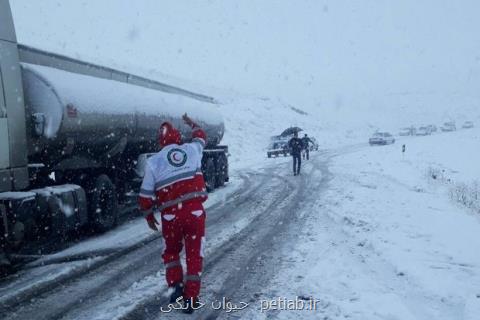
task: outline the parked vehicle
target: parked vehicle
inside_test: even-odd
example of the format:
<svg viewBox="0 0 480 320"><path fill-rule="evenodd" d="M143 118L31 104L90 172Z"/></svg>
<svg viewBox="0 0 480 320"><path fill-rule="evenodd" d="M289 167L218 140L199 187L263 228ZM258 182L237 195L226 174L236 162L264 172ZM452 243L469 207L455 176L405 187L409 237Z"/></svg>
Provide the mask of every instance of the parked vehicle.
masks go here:
<svg viewBox="0 0 480 320"><path fill-rule="evenodd" d="M456 131L456 125L454 121L449 121L451 122L445 122L441 128L442 132L447 132Z"/></svg>
<svg viewBox="0 0 480 320"><path fill-rule="evenodd" d="M409 127L407 127L400 129L399 134L401 136L414 136L416 133L416 128L413 126Z"/></svg>
<svg viewBox="0 0 480 320"><path fill-rule="evenodd" d="M300 132L304 130L298 127L289 127L283 131L280 135L276 136L272 136L270 139L270 143L267 149L267 156L268 158L280 156L285 156L290 155L290 152L288 144L289 140L293 137L294 132ZM316 151L320 148L317 141L313 136L309 136L310 140L313 142L309 144L309 151Z"/></svg>
<svg viewBox="0 0 480 320"><path fill-rule="evenodd" d="M312 142L312 143L309 147L311 152L312 151L318 151L319 147L319 145L317 141L314 137L309 137Z"/></svg>
<svg viewBox="0 0 480 320"><path fill-rule="evenodd" d="M382 145L393 144L395 141L394 136L387 132L377 132L373 134L373 135L369 140L369 144L372 145Z"/></svg>
<svg viewBox="0 0 480 320"><path fill-rule="evenodd" d="M471 121L466 121L462 126L462 128L467 129L472 128L474 127L474 123Z"/></svg>
<svg viewBox="0 0 480 320"><path fill-rule="evenodd" d="M279 140L272 141L269 146L267 152L268 159L269 158L273 157L272 156L276 157L281 155L286 156L290 154L288 146L288 140L284 139L277 139Z"/></svg>
<svg viewBox="0 0 480 320"><path fill-rule="evenodd" d="M430 133L434 133L437 132L437 127L435 125L431 124L426 127L430 130Z"/></svg>
<svg viewBox="0 0 480 320"><path fill-rule="evenodd" d="M427 126L422 126L421 128L420 126L416 132L416 135L419 136L426 136L431 134L431 131L429 127Z"/></svg>
<svg viewBox="0 0 480 320"><path fill-rule="evenodd" d="M219 145L224 133L224 124L213 98L133 75L16 44L15 30L8 1L0 1L0 101L5 102L0 111L0 269L26 242L63 235L84 227L101 232L113 228L117 222L120 209L135 205L142 178L138 165L149 153L156 152L158 128L164 120L171 121L181 132L183 137L190 136L190 129L183 125L182 113L186 112L205 129L208 137L201 166L208 190L212 190L228 181L227 147Z"/></svg>

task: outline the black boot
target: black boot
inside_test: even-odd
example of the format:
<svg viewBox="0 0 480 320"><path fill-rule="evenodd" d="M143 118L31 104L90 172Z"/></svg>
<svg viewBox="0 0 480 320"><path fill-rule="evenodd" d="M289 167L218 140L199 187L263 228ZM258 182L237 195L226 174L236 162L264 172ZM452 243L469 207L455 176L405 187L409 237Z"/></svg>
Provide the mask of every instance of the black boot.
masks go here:
<svg viewBox="0 0 480 320"><path fill-rule="evenodd" d="M174 285L173 290L173 291L170 296L170 303L175 303L179 297L182 297L183 293L183 283L178 283Z"/></svg>
<svg viewBox="0 0 480 320"><path fill-rule="evenodd" d="M189 298L185 300L184 301L184 305L183 312L187 314L192 314L196 309L200 308L199 298Z"/></svg>

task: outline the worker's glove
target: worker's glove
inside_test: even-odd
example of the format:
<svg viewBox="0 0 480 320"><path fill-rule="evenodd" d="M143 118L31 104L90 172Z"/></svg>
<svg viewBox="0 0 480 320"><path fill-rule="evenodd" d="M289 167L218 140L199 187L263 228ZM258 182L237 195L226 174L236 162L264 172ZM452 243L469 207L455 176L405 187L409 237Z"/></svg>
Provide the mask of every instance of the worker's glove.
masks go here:
<svg viewBox="0 0 480 320"><path fill-rule="evenodd" d="M145 218L150 229L154 230L152 231L156 231L160 230L158 228L159 224L154 215L153 212L151 213L149 213Z"/></svg>

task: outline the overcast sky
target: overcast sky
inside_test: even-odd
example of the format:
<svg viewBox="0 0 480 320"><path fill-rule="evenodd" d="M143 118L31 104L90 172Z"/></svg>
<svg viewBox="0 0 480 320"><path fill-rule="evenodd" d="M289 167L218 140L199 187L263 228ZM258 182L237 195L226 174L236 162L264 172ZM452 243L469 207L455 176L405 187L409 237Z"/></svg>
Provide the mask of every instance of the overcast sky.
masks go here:
<svg viewBox="0 0 480 320"><path fill-rule="evenodd" d="M166 74L204 84L272 97L280 97L290 101L294 99L306 104L337 103L360 96L373 101L401 95L403 104L406 96L453 94L480 97L480 0L434 0L282 1L278 0L236 1L80 0L76 1L44 0L11 0L19 41L36 47L103 63L114 63L128 68L132 71L154 69Z"/></svg>

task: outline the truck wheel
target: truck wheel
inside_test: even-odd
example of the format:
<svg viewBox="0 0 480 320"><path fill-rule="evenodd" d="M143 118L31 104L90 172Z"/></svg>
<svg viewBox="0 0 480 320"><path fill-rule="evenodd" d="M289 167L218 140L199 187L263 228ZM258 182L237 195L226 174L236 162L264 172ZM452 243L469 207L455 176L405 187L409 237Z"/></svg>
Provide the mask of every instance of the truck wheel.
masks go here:
<svg viewBox="0 0 480 320"><path fill-rule="evenodd" d="M215 182L216 178L215 171L215 166L213 161L214 160L210 158L206 160L204 172L205 176L205 180L207 191L210 192L214 190L215 188Z"/></svg>
<svg viewBox="0 0 480 320"><path fill-rule="evenodd" d="M222 187L225 185L225 182L227 174L227 161L226 157L223 154L219 156L217 160L216 175L215 188Z"/></svg>
<svg viewBox="0 0 480 320"><path fill-rule="evenodd" d="M10 244L7 238L8 237L7 233L8 227L4 224L8 223L6 219L6 214L5 207L2 203L0 206L0 265L0 276L6 275L10 272L11 268L11 263L9 257L10 248Z"/></svg>
<svg viewBox="0 0 480 320"><path fill-rule="evenodd" d="M103 174L96 178L93 190L90 191L89 211L90 215L90 223L95 231L100 232L106 231L112 228L117 224L118 218L118 204L115 186L107 175Z"/></svg>
<svg viewBox="0 0 480 320"><path fill-rule="evenodd" d="M12 266L9 258L6 252L1 249L0 247L0 276L5 276L11 273L12 271Z"/></svg>

